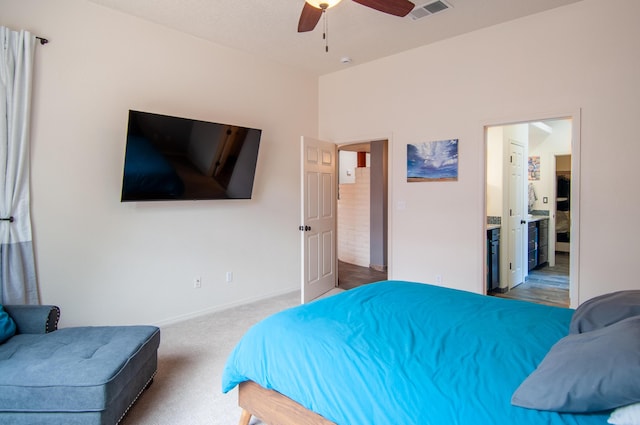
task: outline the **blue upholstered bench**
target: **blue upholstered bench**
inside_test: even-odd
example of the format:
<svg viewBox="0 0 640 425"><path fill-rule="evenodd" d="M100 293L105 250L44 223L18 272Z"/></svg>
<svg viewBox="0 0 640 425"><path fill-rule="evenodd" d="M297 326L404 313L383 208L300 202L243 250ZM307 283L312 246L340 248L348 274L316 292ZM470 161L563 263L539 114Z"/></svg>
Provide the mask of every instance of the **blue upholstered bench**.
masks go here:
<svg viewBox="0 0 640 425"><path fill-rule="evenodd" d="M118 423L138 397L151 383L157 369L157 351L160 340L160 330L155 326L78 327L57 329L59 309L53 306L3 306L15 322L17 327L16 334L0 345L0 424L16 424L113 425Z"/></svg>

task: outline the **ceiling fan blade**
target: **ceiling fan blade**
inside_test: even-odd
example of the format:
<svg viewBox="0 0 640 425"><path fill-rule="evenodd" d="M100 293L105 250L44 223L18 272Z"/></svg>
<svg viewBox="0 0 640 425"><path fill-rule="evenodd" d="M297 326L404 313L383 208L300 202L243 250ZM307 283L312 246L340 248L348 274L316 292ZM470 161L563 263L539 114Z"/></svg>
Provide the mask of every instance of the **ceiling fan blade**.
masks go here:
<svg viewBox="0 0 640 425"><path fill-rule="evenodd" d="M355 2L379 11L385 13L401 17L405 16L414 9L415 5L411 1L405 0L353 0Z"/></svg>
<svg viewBox="0 0 640 425"><path fill-rule="evenodd" d="M319 21L322 15L323 10L312 6L305 1L303 9L299 19L298 28L298 32L305 32L312 31L315 27Z"/></svg>

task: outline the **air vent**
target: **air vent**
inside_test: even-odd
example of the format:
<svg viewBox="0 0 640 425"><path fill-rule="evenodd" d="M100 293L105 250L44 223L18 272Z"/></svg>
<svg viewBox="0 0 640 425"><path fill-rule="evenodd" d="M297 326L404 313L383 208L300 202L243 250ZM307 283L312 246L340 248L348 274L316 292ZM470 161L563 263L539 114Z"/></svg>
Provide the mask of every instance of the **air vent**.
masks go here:
<svg viewBox="0 0 640 425"><path fill-rule="evenodd" d="M442 0L437 0L418 7L413 10L409 15L414 20L420 19L443 11L452 7Z"/></svg>

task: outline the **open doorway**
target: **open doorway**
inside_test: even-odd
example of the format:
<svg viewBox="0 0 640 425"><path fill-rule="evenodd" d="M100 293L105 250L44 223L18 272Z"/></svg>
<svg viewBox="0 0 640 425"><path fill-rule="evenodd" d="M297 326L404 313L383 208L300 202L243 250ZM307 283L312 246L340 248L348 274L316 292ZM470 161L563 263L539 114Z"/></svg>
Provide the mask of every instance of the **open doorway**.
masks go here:
<svg viewBox="0 0 640 425"><path fill-rule="evenodd" d="M365 284L387 279L387 251L388 225L387 221L388 199L388 144L387 140L347 144L338 147L338 168L339 172L338 183L337 225L338 288L349 289Z"/></svg>
<svg viewBox="0 0 640 425"><path fill-rule="evenodd" d="M577 287L576 276L572 276L573 265L577 260L571 233L577 231L577 224L571 220L573 167L580 166L572 152L574 148L574 119L570 118L547 119L486 127L486 203L487 265L486 294L553 305L568 307L573 296L572 291Z"/></svg>

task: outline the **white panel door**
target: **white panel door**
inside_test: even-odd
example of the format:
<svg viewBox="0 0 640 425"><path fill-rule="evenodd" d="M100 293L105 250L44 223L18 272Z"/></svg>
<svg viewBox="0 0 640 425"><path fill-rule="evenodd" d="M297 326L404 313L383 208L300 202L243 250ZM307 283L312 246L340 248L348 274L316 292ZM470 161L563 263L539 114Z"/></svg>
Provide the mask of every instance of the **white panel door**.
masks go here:
<svg viewBox="0 0 640 425"><path fill-rule="evenodd" d="M335 287L337 282L336 227L336 155L337 149L334 143L320 141L306 137L301 138L301 203L302 219L301 223L302 276L301 280L302 302L306 303L329 291Z"/></svg>
<svg viewBox="0 0 640 425"><path fill-rule="evenodd" d="M526 232L524 216L524 207L525 203L524 194L524 147L510 142L509 186L509 241L508 252L510 268L509 279L509 288L516 286L524 281L526 258L527 253L525 249L525 238Z"/></svg>

